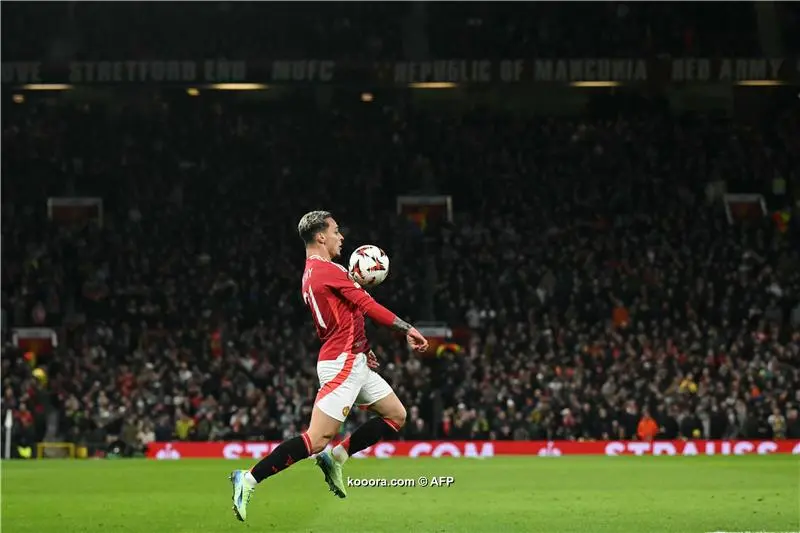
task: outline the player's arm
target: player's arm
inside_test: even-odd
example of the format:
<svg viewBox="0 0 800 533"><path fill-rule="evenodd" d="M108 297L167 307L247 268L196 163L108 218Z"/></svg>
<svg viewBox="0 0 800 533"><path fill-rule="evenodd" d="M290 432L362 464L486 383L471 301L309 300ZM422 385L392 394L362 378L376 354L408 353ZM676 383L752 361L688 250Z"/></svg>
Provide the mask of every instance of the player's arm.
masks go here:
<svg viewBox="0 0 800 533"><path fill-rule="evenodd" d="M330 271L331 273L328 286L346 300L354 304L366 315L379 325L401 331L407 335L410 344L416 349L427 350L428 342L416 329L379 303L366 291L348 276L346 272L334 266Z"/></svg>
<svg viewBox="0 0 800 533"><path fill-rule="evenodd" d="M330 269L330 279L325 283L334 291L344 299L355 305L357 308L381 326L394 328L405 332L412 327L401 320L391 311L379 303L365 290L348 276L346 272L335 267ZM394 324L398 321L397 325Z"/></svg>
<svg viewBox="0 0 800 533"><path fill-rule="evenodd" d="M364 307L360 307L365 314L379 324L383 325L404 333L408 343L415 351L424 352L428 349L429 344L426 338L415 328L387 309L376 301L360 287L357 289L366 294L369 299ZM391 322L388 321L391 317Z"/></svg>

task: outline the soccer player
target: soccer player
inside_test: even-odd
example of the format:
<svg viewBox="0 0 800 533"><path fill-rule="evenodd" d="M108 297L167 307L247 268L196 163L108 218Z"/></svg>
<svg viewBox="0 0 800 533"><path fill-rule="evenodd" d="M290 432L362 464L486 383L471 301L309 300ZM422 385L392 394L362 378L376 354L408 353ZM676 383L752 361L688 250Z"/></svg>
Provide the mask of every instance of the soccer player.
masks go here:
<svg viewBox="0 0 800 533"><path fill-rule="evenodd" d="M245 521L248 504L257 485L265 479L314 454L330 490L341 498L347 497L341 470L348 458L402 428L406 419L406 410L387 382L372 369L378 366L365 334L364 314L380 325L404 332L409 346L418 351L426 351L429 342L417 330L378 303L350 277L346 269L332 261L340 255L344 238L331 214L326 211L313 211L304 215L298 224L298 231L306 246L306 263L302 283L302 296L311 313L316 330L322 344L317 363L317 370L320 386L314 405L308 430L298 436L283 442L251 469L234 471L230 477L233 487L233 511L238 520ZM336 433L354 404L367 407L378 415L362 425L331 451L323 451Z"/></svg>

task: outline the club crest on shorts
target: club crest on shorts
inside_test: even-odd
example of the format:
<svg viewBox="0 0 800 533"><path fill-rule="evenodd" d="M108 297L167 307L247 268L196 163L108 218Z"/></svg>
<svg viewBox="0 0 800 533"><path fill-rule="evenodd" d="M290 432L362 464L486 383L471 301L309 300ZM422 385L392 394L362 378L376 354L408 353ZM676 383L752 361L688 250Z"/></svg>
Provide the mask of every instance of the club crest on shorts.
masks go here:
<svg viewBox="0 0 800 533"><path fill-rule="evenodd" d="M349 406L345 406L342 410L342 412L343 416L347 417L351 409Z"/></svg>

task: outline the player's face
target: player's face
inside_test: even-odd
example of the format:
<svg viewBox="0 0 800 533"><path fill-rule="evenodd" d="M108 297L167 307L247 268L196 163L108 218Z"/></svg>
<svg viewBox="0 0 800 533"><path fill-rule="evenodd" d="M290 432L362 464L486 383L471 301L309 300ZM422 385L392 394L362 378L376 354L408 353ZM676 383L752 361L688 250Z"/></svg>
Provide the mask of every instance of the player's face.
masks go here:
<svg viewBox="0 0 800 533"><path fill-rule="evenodd" d="M338 225L334 219L328 219L328 227L325 232L325 245L332 259L333 259L341 255L341 249L344 238L342 234L340 233Z"/></svg>

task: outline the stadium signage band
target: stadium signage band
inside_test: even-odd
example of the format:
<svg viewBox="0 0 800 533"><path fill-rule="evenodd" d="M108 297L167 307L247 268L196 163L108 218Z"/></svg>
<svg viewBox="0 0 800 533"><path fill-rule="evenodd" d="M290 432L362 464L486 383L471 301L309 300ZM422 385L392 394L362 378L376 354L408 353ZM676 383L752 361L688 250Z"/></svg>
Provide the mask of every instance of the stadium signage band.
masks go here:
<svg viewBox="0 0 800 533"><path fill-rule="evenodd" d="M743 440L722 441L700 440L693 441L673 440L648 442L636 441L600 441L586 442L564 441L403 441L383 442L359 452L353 458L427 457L436 458L443 457L488 458L499 456L523 456L556 457L567 455L644 456L706 456L719 455L728 456L782 454L800 454L800 440L757 441ZM147 458L162 460L174 460L191 458L258 459L267 455L278 446L280 442L153 442L148 447Z"/></svg>
<svg viewBox="0 0 800 533"><path fill-rule="evenodd" d="M238 83L288 84L297 83L340 84L369 84L384 86L432 83L449 84L558 84L586 82L651 83L659 84L706 83L733 83L747 81L769 81L800 82L800 58L580 58L576 59L536 58L488 60L447 59L426 61L359 62L318 59L288 60L194 60L190 59L91 61L52 63L41 61L11 61L2 63L2 80L4 84L24 85L33 84L205 84Z"/></svg>

